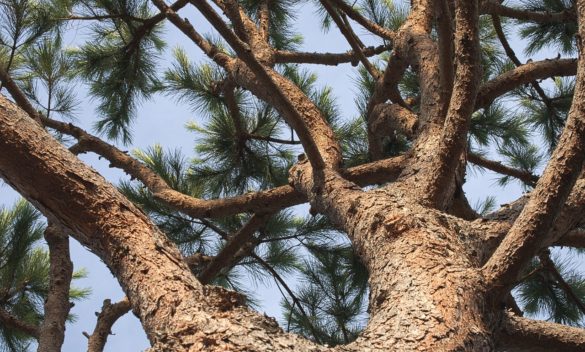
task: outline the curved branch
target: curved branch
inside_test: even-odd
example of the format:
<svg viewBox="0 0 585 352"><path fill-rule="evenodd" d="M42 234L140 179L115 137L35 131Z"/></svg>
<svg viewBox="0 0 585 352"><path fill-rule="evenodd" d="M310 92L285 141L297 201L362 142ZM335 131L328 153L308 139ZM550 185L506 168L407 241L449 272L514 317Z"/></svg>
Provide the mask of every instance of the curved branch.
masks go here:
<svg viewBox="0 0 585 352"><path fill-rule="evenodd" d="M146 186L156 199L175 209L195 218L218 217L231 215L246 212L270 212L306 202L308 198L288 185L268 190L245 194L229 198L206 200L195 198L181 193L169 187L164 180L144 164L113 146L73 125L50 119L42 118L45 125L62 133L73 136L79 140L76 148L78 152L84 152L91 151L107 159L112 167L116 167L125 171L130 176L139 180ZM398 177L406 157L400 156L362 165L341 171L347 179L362 186L392 181Z"/></svg>
<svg viewBox="0 0 585 352"><path fill-rule="evenodd" d="M542 249L555 242L561 235L551 236L550 230L569 195L581 171L581 167L585 158L585 59L581 57L579 61L574 98L563 133L560 138L559 143L552 156L530 199L508 234L482 269L490 286L495 289L500 289L512 284L516 279L518 274L528 261ZM585 32L585 28L581 25L578 32L583 36ZM580 11L585 17L585 7L580 6ZM584 47L579 47L581 54Z"/></svg>
<svg viewBox="0 0 585 352"><path fill-rule="evenodd" d="M546 59L546 60L531 62L506 72L486 83L481 86L475 105L476 110L487 107L497 98L521 85L530 83L533 81L547 78L555 76L571 76L576 74L577 66L577 59Z"/></svg>

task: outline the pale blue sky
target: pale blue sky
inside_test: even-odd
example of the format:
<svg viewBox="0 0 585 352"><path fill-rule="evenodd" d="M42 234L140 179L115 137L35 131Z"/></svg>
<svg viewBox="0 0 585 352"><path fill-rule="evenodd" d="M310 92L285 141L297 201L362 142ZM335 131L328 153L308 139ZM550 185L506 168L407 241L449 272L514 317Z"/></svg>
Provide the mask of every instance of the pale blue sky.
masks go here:
<svg viewBox="0 0 585 352"><path fill-rule="evenodd" d="M188 121L202 122L201 117L167 97L158 95L141 106L134 129L134 145L121 149L145 148L158 142L168 148L181 148L185 155L192 155L194 144L194 135L183 128ZM86 338L82 335L82 331L92 332L96 319L94 312L99 311L104 299L109 298L113 301L119 300L123 295L117 283L103 263L99 259L72 240L72 257L76 269L86 268L89 274L87 279L78 281L76 285L83 287L91 286L93 293L89 299L78 303L71 311L79 317L77 324L68 324L65 344L62 351L80 351L86 349ZM297 30L303 33L305 40L301 50L340 52L349 50L349 46L334 27L328 34L324 34L319 27L319 22L313 14L313 8L307 4L299 8ZM319 76L319 83L332 86L344 118L355 117L356 113L354 102L355 72L350 65L342 65L335 67L328 67L309 65L308 68L317 72ZM137 319L132 314L128 314L117 322L113 329L114 335L109 338L105 351L139 351L148 347L148 343ZM515 199L521 194L521 190L514 181L509 188L503 189L495 185L496 175L487 172L479 176L470 173L465 189L471 200L472 204L494 194L500 205ZM166 36L169 45L168 51L178 44L185 48L194 61L204 60L201 53L194 45L186 41L184 36L167 25ZM81 158L114 183L124 176L120 171L109 168L107 162L92 155L86 155ZM256 291L265 291L260 295L266 298L263 308L268 315L279 317L280 309L278 305L280 295L275 287L269 288L259 287ZM90 129L94 114L92 106L85 98L78 115L78 124L86 129ZM209 27L205 21L193 11L180 12L201 32L208 32ZM0 204L8 205L12 204L16 196L6 185L0 188ZM83 40L83 27L70 31L66 43L73 45ZM372 41L371 35L365 34L365 42ZM79 87L79 98L82 98L85 90Z"/></svg>

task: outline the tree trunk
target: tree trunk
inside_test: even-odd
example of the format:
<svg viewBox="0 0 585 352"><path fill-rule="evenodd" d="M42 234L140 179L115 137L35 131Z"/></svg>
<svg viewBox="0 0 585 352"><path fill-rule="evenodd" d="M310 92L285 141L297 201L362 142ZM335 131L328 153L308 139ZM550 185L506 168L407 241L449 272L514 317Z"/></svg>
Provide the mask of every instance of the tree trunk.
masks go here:
<svg viewBox="0 0 585 352"><path fill-rule="evenodd" d="M132 304L133 311L140 319L155 350L199 350L205 347L211 350L270 350L270 345L279 350L326 350L295 335L283 333L273 320L261 316L245 308L239 295L214 287L203 286L193 276L177 250L140 210L119 194L117 190L63 147L36 123L3 97L0 100L0 175L10 184L40 209L50 219L55 219L74 232L74 237L102 259L117 278ZM346 350L405 350L441 346L445 351L463 348L487 348L494 345L495 318L487 314L492 308L484 299L480 275L470 267L478 261L471 257L461 234L452 228L460 221L423 208L388 191L368 193L349 191L339 193L341 203L361 209L346 219L354 229L350 234L370 271L371 279L371 320L364 334L355 342L342 348ZM413 218L409 215L412 207L420 207L419 216ZM405 210L388 212L389 208Z"/></svg>

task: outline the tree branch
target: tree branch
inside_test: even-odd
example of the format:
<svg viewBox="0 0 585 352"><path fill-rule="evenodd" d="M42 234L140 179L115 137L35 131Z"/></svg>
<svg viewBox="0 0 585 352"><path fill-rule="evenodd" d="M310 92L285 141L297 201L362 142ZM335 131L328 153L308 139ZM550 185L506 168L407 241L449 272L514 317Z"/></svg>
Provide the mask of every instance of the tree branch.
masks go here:
<svg viewBox="0 0 585 352"><path fill-rule="evenodd" d="M492 17L492 22L496 33L507 55L516 67L522 66L522 64L517 57L508 42L505 36L504 32L502 28L501 23L499 16L494 14ZM551 101L537 81L533 81L530 83L534 89L548 108L550 112L553 112L554 110L552 106Z"/></svg>
<svg viewBox="0 0 585 352"><path fill-rule="evenodd" d="M9 328L18 330L33 337L38 338L40 332L38 326L24 322L20 320L2 307L0 307L0 322L5 326Z"/></svg>
<svg viewBox="0 0 585 352"><path fill-rule="evenodd" d="M122 300L116 303L112 304L110 299L104 300L101 311L97 316L97 322L94 331L90 336L87 332L82 333L88 338L88 352L103 352L105 346L107 342L108 337L111 333L112 325L121 317L130 311L131 307L130 302L126 296Z"/></svg>
<svg viewBox="0 0 585 352"><path fill-rule="evenodd" d="M478 19L478 6L477 1L462 0L455 2L455 82L441 136L439 145L432 143L427 145L434 149L432 159L428 161L432 165L429 170L434 171L424 173L422 180L417 180L427 203L440 209L446 208L454 191L450 186L453 182L461 156L467 145L467 133L469 128L471 116L474 110L474 104L480 83L481 71Z"/></svg>
<svg viewBox="0 0 585 352"><path fill-rule="evenodd" d="M379 71L372 65L362 51L362 46L358 42L356 37L350 27L345 24L339 15L329 2L328 0L320 0L320 2L324 7L329 15L333 20L339 29L340 31L352 48L354 52L362 64L368 72L374 79L378 80L381 75Z"/></svg>
<svg viewBox="0 0 585 352"><path fill-rule="evenodd" d="M44 319L40 327L38 352L60 352L64 341L65 333L65 325L71 306L69 299L70 286L73 272L73 263L71 262L69 250L69 240L66 229L49 222L44 235L49 248L50 262L50 274L49 289L46 301L44 307Z"/></svg>
<svg viewBox="0 0 585 352"><path fill-rule="evenodd" d="M394 39L395 33L388 29L380 26L374 22L364 17L356 11L350 6L346 4L343 0L332 0L335 6L344 12L349 17L371 32L383 38L391 41Z"/></svg>
<svg viewBox="0 0 585 352"><path fill-rule="evenodd" d="M167 16L165 12L162 12L144 21L144 23L134 31L132 40L128 43L124 49L127 55L133 52L138 46L143 37L150 33L154 28L158 24L164 20ZM178 0L168 8L174 12L176 12L185 6L190 2L187 0Z"/></svg>
<svg viewBox="0 0 585 352"><path fill-rule="evenodd" d="M209 264L198 277L199 281L205 284L209 283L222 269L226 268L230 261L240 248L251 239L254 234L260 227L264 225L270 216L269 214L254 214L250 219L239 231L229 238L227 243L217 255L212 260Z"/></svg>
<svg viewBox="0 0 585 352"><path fill-rule="evenodd" d="M487 107L498 97L524 84L528 84L536 80L543 79L555 76L570 76L575 75L577 68L577 59L545 59L545 60L528 63L514 69L506 72L486 83L482 85L478 94L475 104L475 110Z"/></svg>
<svg viewBox="0 0 585 352"><path fill-rule="evenodd" d="M511 176L516 178L520 180L526 184L534 187L539 180L538 176L534 175L529 172L513 168L505 165L497 161L490 160L485 158L480 155L473 153L468 153L467 156L468 161L476 165L507 176Z"/></svg>
<svg viewBox="0 0 585 352"><path fill-rule="evenodd" d="M259 343L285 352L301 349L328 350L305 339L282 332L268 319L243 307L241 303L232 299L233 294L223 289L203 286L194 278L176 246L135 206L100 176L73 155L14 104L0 96L0 158L0 176L18 192L32 203L50 219L58 219L63 226L70 229L74 237L104 261L127 294L135 313L139 317L154 350L171 350L204 349L213 340L217 350L254 350ZM251 325L262 327L254 330L254 335L247 334ZM37 175L34 183L22 175ZM225 335L226 329L241 334ZM206 334L197 334L205 328Z"/></svg>
<svg viewBox="0 0 585 352"><path fill-rule="evenodd" d="M343 53L330 53L308 52L299 52L284 50L276 50L274 53L274 63L300 63L326 65L336 66L343 63L350 63L354 66L357 66L359 59L358 54L354 51L350 51ZM376 47L367 47L362 49L363 55L367 57L375 56L391 49L389 45L381 45Z"/></svg>
<svg viewBox="0 0 585 352"><path fill-rule="evenodd" d="M501 4L499 0L483 0L482 5L481 13L486 14L497 15L516 19L520 20L531 21L539 23L559 23L574 22L578 19L575 11L567 10L567 11L552 13L554 12L538 12L512 8Z"/></svg>
<svg viewBox="0 0 585 352"><path fill-rule="evenodd" d="M585 314L585 304L581 300L575 293L569 284L565 280L557 269L554 263L550 257L550 252L548 249L544 249L538 256L540 262L543 267L543 269L547 271L552 274L560 288L564 291L566 296L570 298L577 307L578 307L582 314Z"/></svg>
<svg viewBox="0 0 585 352"><path fill-rule="evenodd" d="M555 244L559 246L565 246L577 248L585 248L585 230L581 228L577 228L570 231L559 239Z"/></svg>
<svg viewBox="0 0 585 352"><path fill-rule="evenodd" d="M315 328L312 323L304 309L300 301L286 282L278 273L274 268L273 268L265 261L260 257L252 253L252 257L259 263L268 271L269 271L277 283L279 283L286 291L293 301L293 308L295 304L301 313L306 319L313 336L318 343L322 343L319 340L319 334L316 333Z"/></svg>
<svg viewBox="0 0 585 352"><path fill-rule="evenodd" d="M443 97L445 101L449 100L452 92L455 73L454 72L454 34L453 21L449 4L450 2L446 0L436 0L437 14L437 26L440 75L440 84Z"/></svg>
<svg viewBox="0 0 585 352"><path fill-rule="evenodd" d="M162 178L144 164L113 146L73 125L50 119L43 118L43 122L49 127L65 134L73 136L79 140L77 151L82 152L91 151L107 159L112 167L116 167L125 171L130 176L139 180L146 186L156 199L173 208L195 218L220 217L246 212L270 212L306 202L308 198L288 185L264 191L255 192L229 198L206 200L198 199L181 193L170 188ZM399 174L406 157L400 156L362 165L341 171L347 179L362 186L393 181Z"/></svg>
<svg viewBox="0 0 585 352"><path fill-rule="evenodd" d="M550 229L568 197L581 171L585 153L585 59L579 58L578 68L574 98L563 133L549 163L532 194L530 199L508 234L482 269L489 285L495 289L506 287L515 281L518 274L527 262L542 249L555 242L560 236L550 236ZM579 31L582 37L585 33L585 28L580 26ZM585 6L580 6L580 14L585 15ZM581 54L584 48L579 47Z"/></svg>
<svg viewBox="0 0 585 352"><path fill-rule="evenodd" d="M35 109L26 96L18 86L11 76L6 72L2 66L0 66L0 81L3 85L8 91L18 106L20 106L27 114L41 125L42 124L39 112Z"/></svg>
<svg viewBox="0 0 585 352"><path fill-rule="evenodd" d="M181 18L172 7L167 6L163 0L151 0L153 3L161 12L172 23L191 40L212 60L222 67L225 67L232 58L210 43L202 36L201 36L189 22Z"/></svg>
<svg viewBox="0 0 585 352"><path fill-rule="evenodd" d="M322 116L320 112L314 104L297 86L268 67L259 62L249 46L241 41L206 1L191 1L230 45L241 60L226 68L237 84L249 90L262 99L271 103L295 130L301 141L313 168L317 171L322 169L326 166L336 169L341 165L341 153L333 132Z"/></svg>
<svg viewBox="0 0 585 352"><path fill-rule="evenodd" d="M572 327L554 323L529 319L516 316L509 313L504 317L503 324L503 328L502 345L508 347L518 346L528 350L532 347L537 351L552 351L575 352L583 351L585 348L585 329Z"/></svg>

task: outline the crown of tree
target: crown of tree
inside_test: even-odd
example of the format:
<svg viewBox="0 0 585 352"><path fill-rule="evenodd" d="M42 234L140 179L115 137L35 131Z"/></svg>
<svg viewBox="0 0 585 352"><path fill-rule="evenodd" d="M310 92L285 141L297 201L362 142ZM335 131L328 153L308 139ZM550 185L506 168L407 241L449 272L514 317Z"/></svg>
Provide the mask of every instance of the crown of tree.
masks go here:
<svg viewBox="0 0 585 352"><path fill-rule="evenodd" d="M39 351L61 351L72 301L86 297L90 290L71 287L71 280L86 275L73 270L68 249L71 236L106 263L128 297L117 303L105 299L92 334L87 333L89 351L102 351L115 321L131 310L138 317L154 351L522 351L585 351L585 279L558 247L569 247L577 255L585 246L585 179L581 176L585 152L585 60L582 56L585 31L585 0L415 0L396 3L390 0L178 0L170 4L162 0L1 0L0 5L0 94L0 177L26 199L0 211L0 350L26 351L36 344ZM141 103L159 99L184 104L198 116L187 128L196 141L194 151L171 150L160 144L126 153L133 140L133 127L141 123ZM463 188L476 170L497 172L500 187L517 181L526 195L498 208L494 195L472 207ZM311 6L324 32L338 33L349 50L337 53L304 51L297 15L300 6ZM354 78L356 114L351 117L339 107L334 88L321 84L311 65L336 66ZM281 323L255 311L260 299L250 286L273 280L283 295ZM94 153L129 176L114 186L77 158L82 153ZM67 48L65 39L79 23L85 36ZM97 105L93 116L79 116L79 106L91 100ZM182 37L182 47L167 48L169 35ZM199 15L212 26L209 32L192 19ZM207 59L194 61L189 53L196 47ZM94 124L90 131L80 128L77 117ZM292 208L308 202L309 215ZM37 243L44 236L47 246Z"/></svg>

